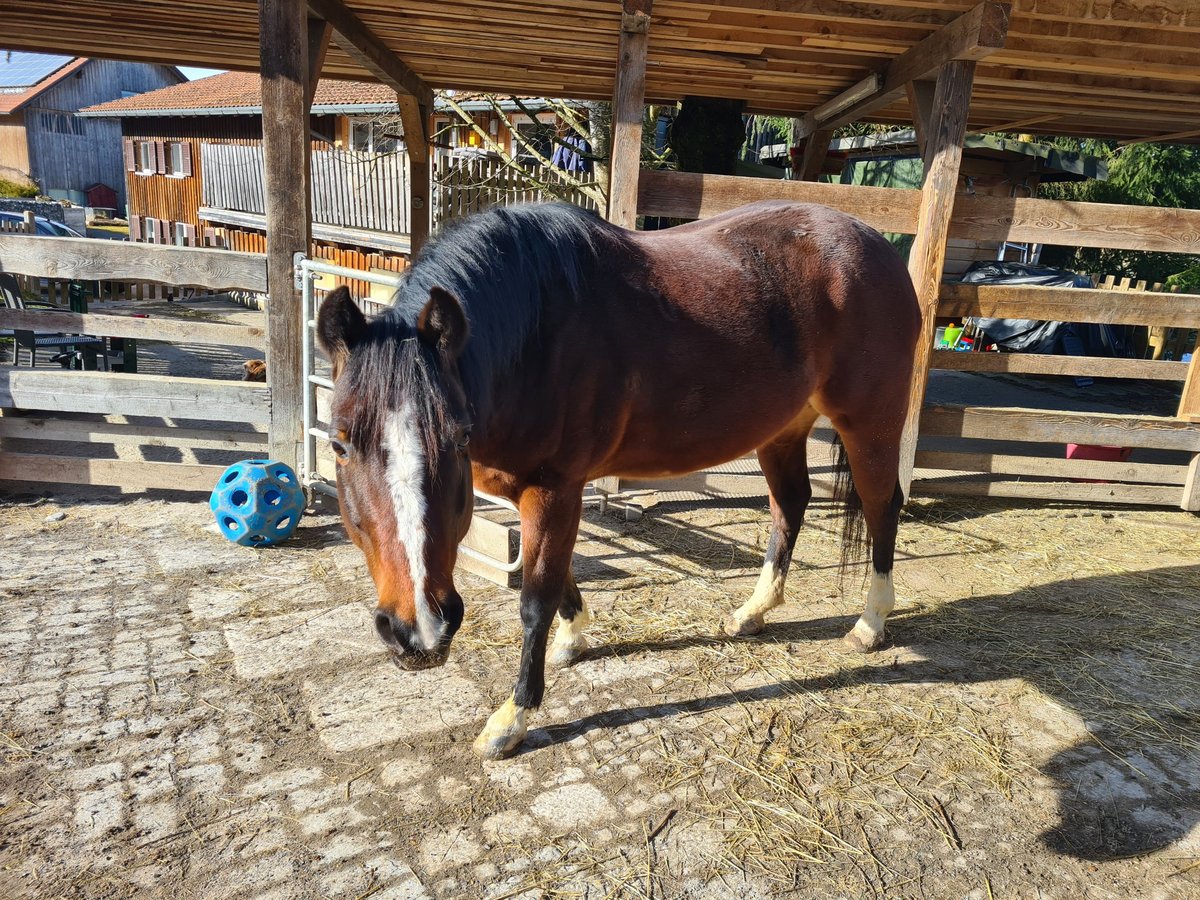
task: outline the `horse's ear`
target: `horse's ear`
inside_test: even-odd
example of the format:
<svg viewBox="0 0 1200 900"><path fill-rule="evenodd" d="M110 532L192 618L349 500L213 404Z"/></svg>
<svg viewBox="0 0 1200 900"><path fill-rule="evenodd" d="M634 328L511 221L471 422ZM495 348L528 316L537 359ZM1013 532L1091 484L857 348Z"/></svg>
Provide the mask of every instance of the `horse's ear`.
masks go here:
<svg viewBox="0 0 1200 900"><path fill-rule="evenodd" d="M367 330L367 320L345 286L340 286L329 294L320 307L317 320L317 335L320 346L331 359L335 379L339 376L351 352L363 339Z"/></svg>
<svg viewBox="0 0 1200 900"><path fill-rule="evenodd" d="M443 350L451 360L456 360L466 345L469 334L469 327L464 308L456 296L441 288L436 286L431 288L429 299L417 318L417 332L422 341L428 345Z"/></svg>

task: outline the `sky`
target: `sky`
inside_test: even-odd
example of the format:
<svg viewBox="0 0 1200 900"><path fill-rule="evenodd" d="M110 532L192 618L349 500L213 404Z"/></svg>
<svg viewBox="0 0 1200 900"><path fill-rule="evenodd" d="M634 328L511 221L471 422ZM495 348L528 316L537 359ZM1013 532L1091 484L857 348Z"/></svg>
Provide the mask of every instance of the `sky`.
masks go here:
<svg viewBox="0 0 1200 900"><path fill-rule="evenodd" d="M180 71L190 80L195 80L224 72L224 70L185 66L179 66Z"/></svg>

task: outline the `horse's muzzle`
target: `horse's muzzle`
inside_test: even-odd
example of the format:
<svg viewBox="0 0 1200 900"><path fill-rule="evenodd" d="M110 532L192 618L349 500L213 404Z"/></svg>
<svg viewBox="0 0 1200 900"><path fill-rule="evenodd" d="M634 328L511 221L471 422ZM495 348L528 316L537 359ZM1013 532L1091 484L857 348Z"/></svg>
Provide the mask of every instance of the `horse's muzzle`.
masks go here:
<svg viewBox="0 0 1200 900"><path fill-rule="evenodd" d="M453 636L461 622L461 613L449 621L443 620L443 626L437 645L432 648L424 647L412 626L386 611L376 610L375 623L377 632L387 648L392 661L399 667L406 670L418 670L436 667L445 663Z"/></svg>

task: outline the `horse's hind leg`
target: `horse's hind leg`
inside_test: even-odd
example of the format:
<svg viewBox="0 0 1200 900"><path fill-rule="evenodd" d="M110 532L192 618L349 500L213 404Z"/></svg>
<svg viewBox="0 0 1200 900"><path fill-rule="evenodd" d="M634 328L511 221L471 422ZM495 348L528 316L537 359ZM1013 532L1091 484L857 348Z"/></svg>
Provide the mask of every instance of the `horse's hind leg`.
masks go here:
<svg viewBox="0 0 1200 900"><path fill-rule="evenodd" d="M587 646L583 631L590 622L590 615L572 574L568 579L562 600L558 612L558 623L550 649L549 660L552 664L562 666L569 665L579 659Z"/></svg>
<svg viewBox="0 0 1200 900"><path fill-rule="evenodd" d="M786 431L758 449L757 454L769 488L772 528L760 577L751 598L727 618L723 629L731 636L759 634L764 628L766 612L783 603L785 582L798 532L812 494L807 464L806 446L809 434L818 414L812 407L807 407Z"/></svg>
<svg viewBox="0 0 1200 900"><path fill-rule="evenodd" d="M894 555L899 519L904 500L898 478L899 445L902 423L897 423L894 429L882 427L880 423L872 423L875 427L864 429L861 434L849 429L839 429L847 454L856 491L862 503L862 511L872 545L872 576L864 611L845 639L853 649L864 652L876 649L883 642L885 622L895 605L893 578Z"/></svg>

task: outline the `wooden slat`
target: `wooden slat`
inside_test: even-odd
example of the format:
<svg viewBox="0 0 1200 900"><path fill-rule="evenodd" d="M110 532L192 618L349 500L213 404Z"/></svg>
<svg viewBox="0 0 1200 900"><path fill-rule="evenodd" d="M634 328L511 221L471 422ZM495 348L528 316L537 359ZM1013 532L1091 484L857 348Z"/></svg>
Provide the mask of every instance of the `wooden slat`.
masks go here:
<svg viewBox="0 0 1200 900"><path fill-rule="evenodd" d="M132 243L103 239L50 237L0 234L0 271L53 279L153 281L180 286L200 286L216 290L239 289L262 292L266 290L266 266L264 256L220 250Z"/></svg>
<svg viewBox="0 0 1200 900"><path fill-rule="evenodd" d="M267 445L265 433L259 432L198 429L163 426L27 416L0 416L0 437L26 440L76 442L198 449L245 451L256 454L264 453Z"/></svg>
<svg viewBox="0 0 1200 900"><path fill-rule="evenodd" d="M1187 475L1188 466L1007 455L982 453L967 453L919 450L916 459L917 469L949 470L956 472L1001 474L1133 482L1166 485L1183 485Z"/></svg>
<svg viewBox="0 0 1200 900"><path fill-rule="evenodd" d="M1200 454L1194 456L1188 468L1180 503L1180 507L1185 510L1193 512L1200 512Z"/></svg>
<svg viewBox="0 0 1200 900"><path fill-rule="evenodd" d="M954 61L975 61L986 58L1004 45L1008 31L1009 5L986 0L904 52L888 65L878 88L868 96L854 101L838 112L839 96L800 119L796 136L805 137L820 129L833 129L858 120L870 113L886 106L902 96L908 83L929 77L945 64ZM832 114L821 111L833 108Z"/></svg>
<svg viewBox="0 0 1200 900"><path fill-rule="evenodd" d="M948 495L1019 498L1082 503L1105 503L1177 507L1179 503L1180 488L1176 486L1110 483L1106 484L1092 484L1072 482L1044 482L970 479L922 479L912 482L913 495L931 496Z"/></svg>
<svg viewBox="0 0 1200 900"><path fill-rule="evenodd" d="M938 74L926 136L925 165L916 235L909 254L908 267L920 308L921 322L915 349L912 378L899 451L899 482L901 491L907 496L917 447L918 429L928 378L941 282L945 268L950 212L954 206L975 65L972 61L953 61L943 66Z"/></svg>
<svg viewBox="0 0 1200 900"><path fill-rule="evenodd" d="M0 456L0 481L22 482L40 484L62 484L116 486L128 493L154 489L210 493L226 467L218 465L201 465L133 460L93 459L79 457L3 452Z"/></svg>
<svg viewBox="0 0 1200 900"><path fill-rule="evenodd" d="M941 350L933 352L932 368L946 370L999 373L1103 377L1171 381L1182 381L1186 377L1188 364L1174 361L1062 356L1038 354L985 352L960 352Z"/></svg>
<svg viewBox="0 0 1200 900"><path fill-rule="evenodd" d="M158 340L193 344L261 348L265 346L264 328L259 327L159 318L136 318L132 316L115 314L81 314L43 310L20 310L0 309L0 328L15 328L74 334L91 334L107 337Z"/></svg>
<svg viewBox="0 0 1200 900"><path fill-rule="evenodd" d="M944 284L941 289L938 316L950 317L1014 318L1055 321L1142 325L1159 325L1188 328L1200 328L1200 295L1139 291L1011 285Z"/></svg>
<svg viewBox="0 0 1200 900"><path fill-rule="evenodd" d="M267 385L245 382L132 374L8 368L0 370L0 406L56 412L82 412L269 424L271 417L271 389Z"/></svg>
<svg viewBox="0 0 1200 900"><path fill-rule="evenodd" d="M295 255L309 253L311 244L311 218L309 110L305 102L307 74L307 15L304 0L259 0L259 51L261 72L264 177L267 248L266 270L270 300L267 307L268 343L267 363L275 401L269 432L270 456L298 469L303 432L302 415L303 386L301 299L294 278ZM343 36L347 27L340 2L333 1L313 8Z"/></svg>
<svg viewBox="0 0 1200 900"><path fill-rule="evenodd" d="M1176 209L962 194L956 195L949 231L950 238L993 242L1004 241L1200 254L1200 210ZM639 214L702 219L758 199L783 199L819 203L846 211L881 231L915 234L920 193L913 190L810 183L663 171L643 170L640 177Z"/></svg>
<svg viewBox="0 0 1200 900"><path fill-rule="evenodd" d="M1072 443L1151 448L1200 452L1200 426L1173 418L1114 414L1050 411L1022 408L951 406L927 406L921 415L920 435L925 436L962 437L993 440Z"/></svg>
<svg viewBox="0 0 1200 900"><path fill-rule="evenodd" d="M380 81L398 91L415 97L420 104L432 108L432 91L423 79L373 32L361 19L340 0L308 0L308 6L321 18L330 24L336 32L335 42Z"/></svg>
<svg viewBox="0 0 1200 900"><path fill-rule="evenodd" d="M820 204L841 210L883 232L915 233L920 193L913 190L777 180L643 169L639 177L638 213L644 215L684 218L706 218L757 200L780 199Z"/></svg>
<svg viewBox="0 0 1200 900"><path fill-rule="evenodd" d="M1112 248L1158 252L1200 254L1200 210L1178 209L1024 198L1012 198L960 193L956 199L950 231L951 237L1100 248Z"/></svg>
<svg viewBox="0 0 1200 900"><path fill-rule="evenodd" d="M612 107L612 123L608 220L625 228L635 228L638 211L639 170L642 147L648 31L653 0L623 0L619 29L616 74Z"/></svg>

